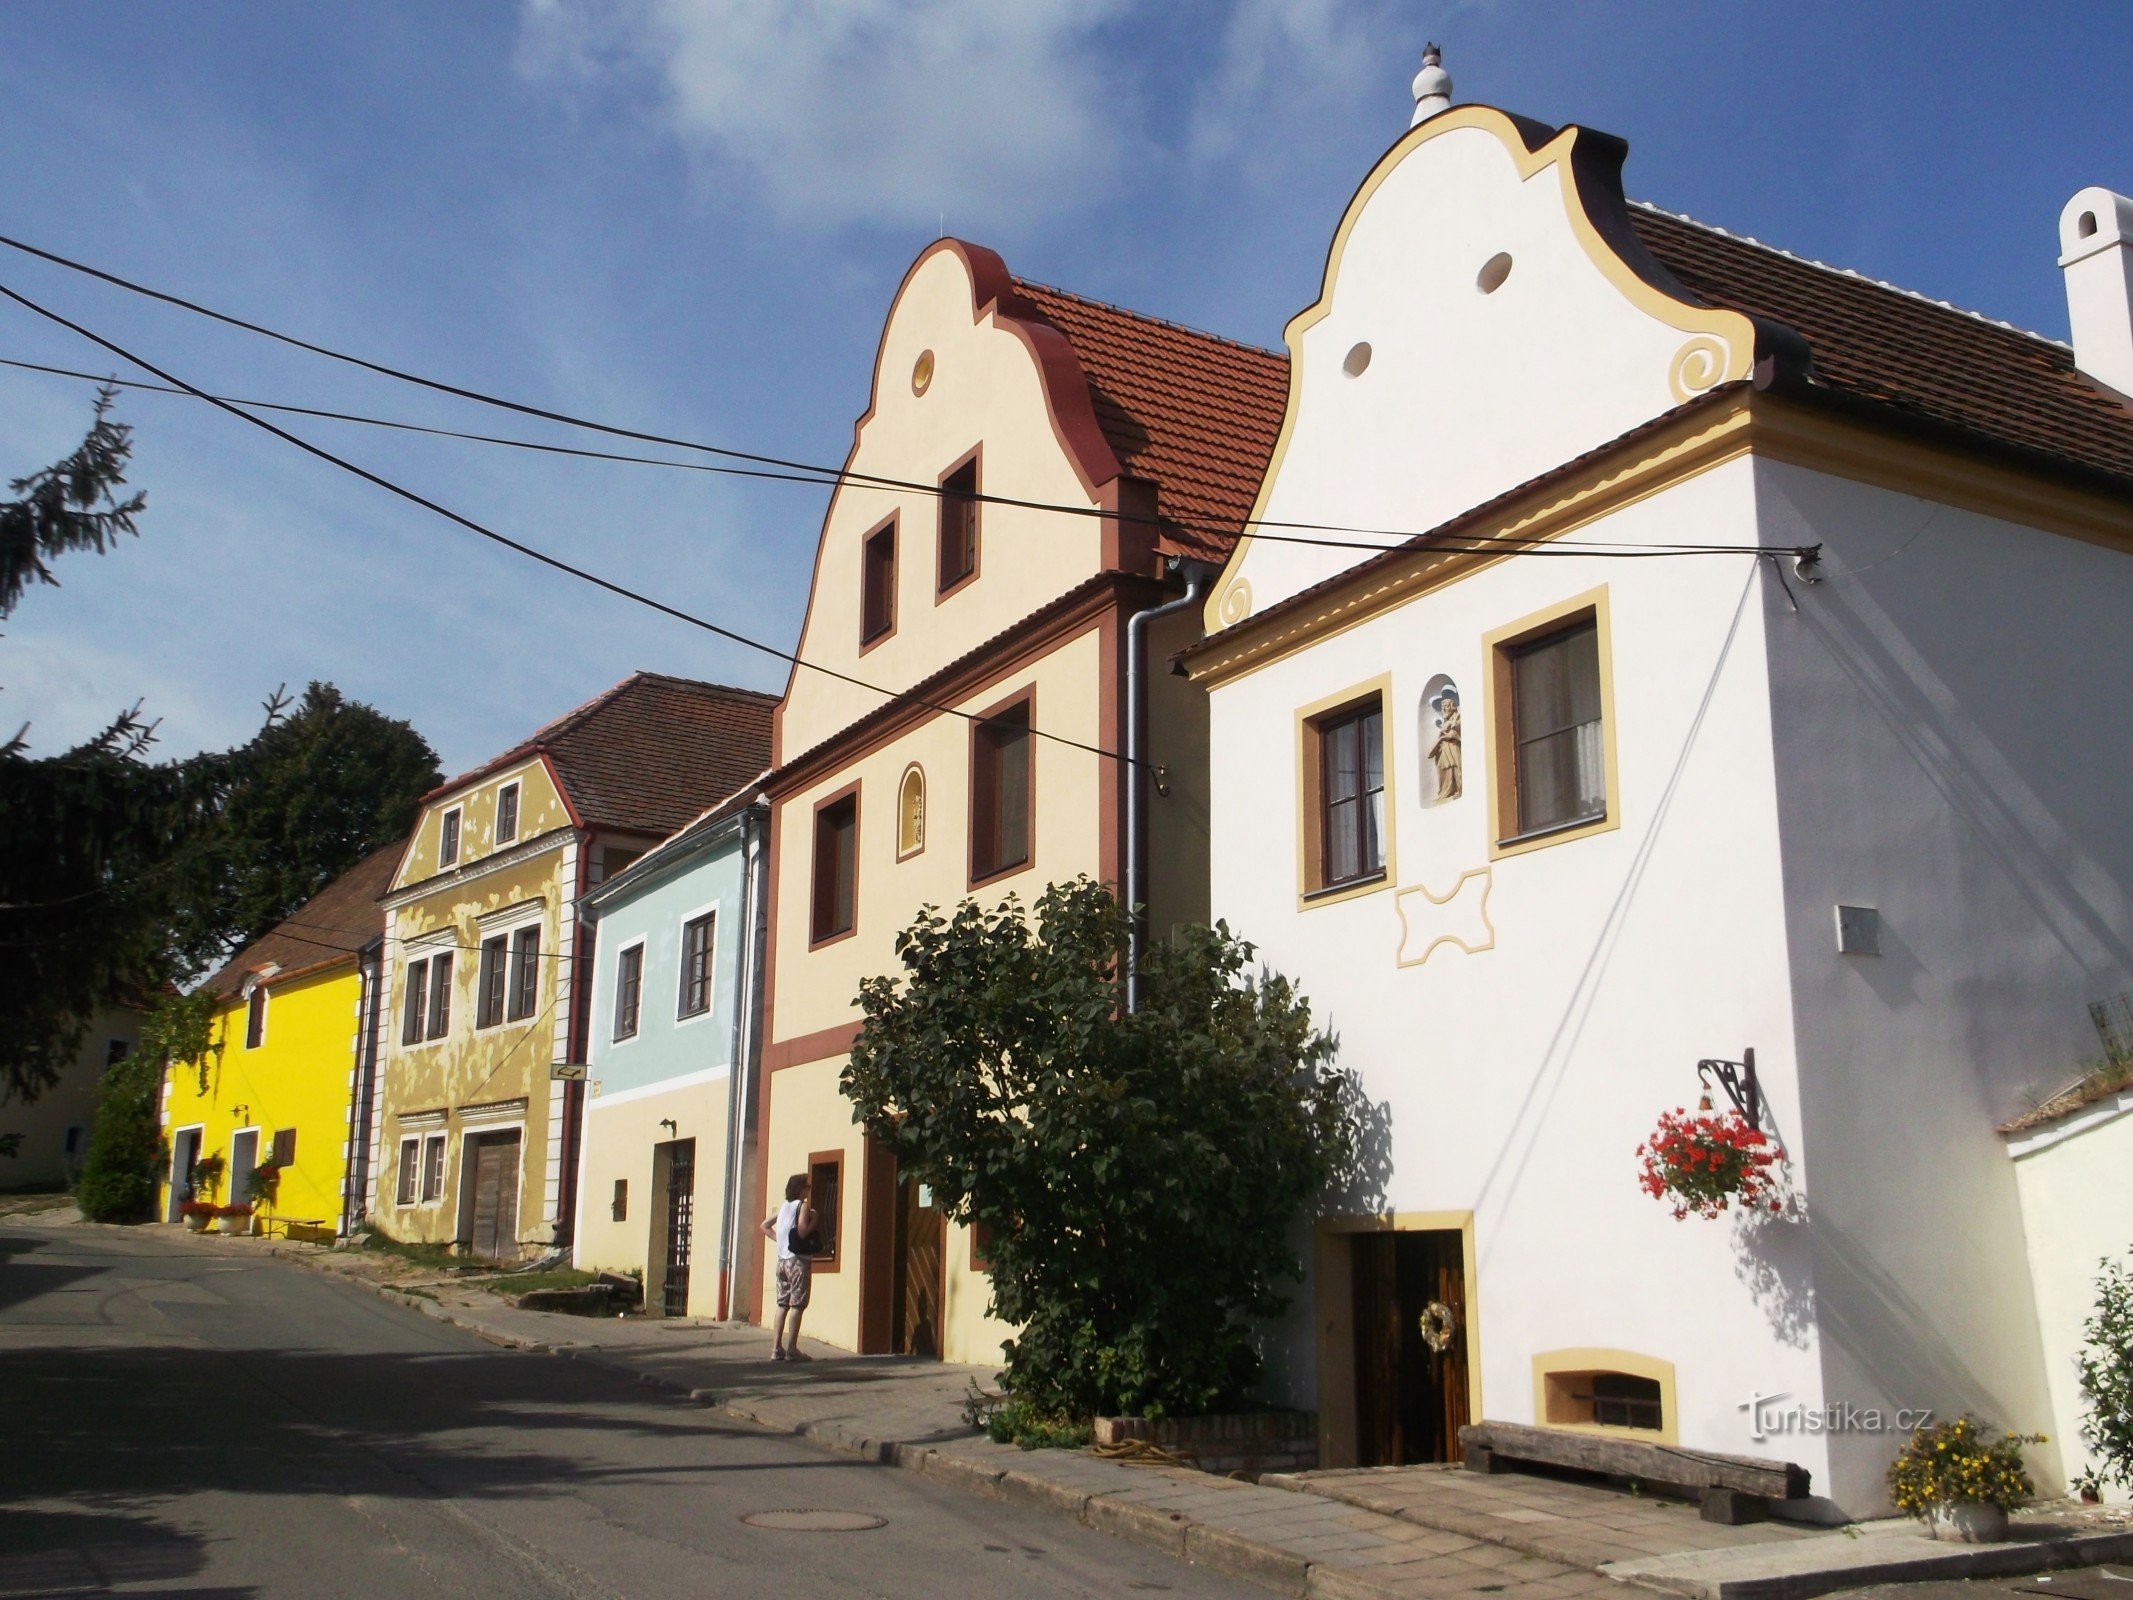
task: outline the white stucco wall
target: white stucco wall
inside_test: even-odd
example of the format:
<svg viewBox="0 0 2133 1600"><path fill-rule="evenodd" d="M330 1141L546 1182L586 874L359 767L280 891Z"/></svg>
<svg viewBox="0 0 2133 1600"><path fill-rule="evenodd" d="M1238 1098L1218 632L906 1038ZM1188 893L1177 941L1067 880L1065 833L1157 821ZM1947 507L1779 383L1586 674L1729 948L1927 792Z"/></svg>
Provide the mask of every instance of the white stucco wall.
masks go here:
<svg viewBox="0 0 2133 1600"><path fill-rule="evenodd" d="M2021 1203L2052 1414L2051 1432L2069 1479L2094 1461L2079 1435L2085 1412L2075 1362L2094 1303L2099 1266L2107 1257L2125 1265L2133 1248L2133 1091L2127 1091L2009 1142ZM2124 1488L2112 1488L2106 1498L2122 1502L2129 1497Z"/></svg>
<svg viewBox="0 0 2133 1600"><path fill-rule="evenodd" d="M1809 1149L1814 1313L1823 1330L1828 1390L1843 1401L1972 1410L1996 1426L2054 1434L2013 1167L1995 1131L2034 1092L2059 1087L2096 1048L2085 1005L2133 986L2133 834L2124 825L2125 796L2133 790L2133 745L2114 726L2133 689L2133 560L2113 550L1790 465L1757 463L1762 536L1776 544L1822 543L1828 578L1772 612L1768 632L1785 879ZM1836 903L1879 909L1882 955L1839 956L1832 926ZM1837 1441L1838 1470L1863 1482L1878 1474L1891 1442L1853 1434ZM2030 1452L2041 1486L2059 1486L2056 1444Z"/></svg>

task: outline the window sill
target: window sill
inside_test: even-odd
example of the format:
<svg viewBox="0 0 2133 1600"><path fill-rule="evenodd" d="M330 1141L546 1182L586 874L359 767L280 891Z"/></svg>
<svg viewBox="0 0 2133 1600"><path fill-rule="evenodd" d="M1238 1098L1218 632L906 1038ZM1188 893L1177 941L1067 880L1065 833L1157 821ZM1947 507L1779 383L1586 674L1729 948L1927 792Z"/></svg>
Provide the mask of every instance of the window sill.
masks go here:
<svg viewBox="0 0 2133 1600"><path fill-rule="evenodd" d="M1386 869L1368 876L1307 890L1299 895L1299 909L1310 909L1339 902L1384 889L1390 883L1390 870Z"/></svg>
<svg viewBox="0 0 2133 1600"><path fill-rule="evenodd" d="M1033 865L1033 856L1027 856L1017 861L979 871L974 869L968 880L967 888L976 889L998 880L1029 870Z"/></svg>
<svg viewBox="0 0 2133 1600"><path fill-rule="evenodd" d="M1493 841L1489 849L1492 860L1540 849L1619 828L1620 820L1618 808L1610 807L1607 811L1594 816L1578 818Z"/></svg>

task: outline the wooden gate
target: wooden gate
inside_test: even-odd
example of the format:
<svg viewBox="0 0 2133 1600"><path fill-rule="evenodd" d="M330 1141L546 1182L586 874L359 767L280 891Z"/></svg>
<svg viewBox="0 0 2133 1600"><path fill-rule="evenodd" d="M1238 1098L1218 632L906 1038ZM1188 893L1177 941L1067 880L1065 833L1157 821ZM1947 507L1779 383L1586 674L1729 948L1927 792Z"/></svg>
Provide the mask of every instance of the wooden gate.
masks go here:
<svg viewBox="0 0 2133 1600"><path fill-rule="evenodd" d="M1470 1420L1463 1239L1455 1230L1415 1230L1352 1235L1358 1464L1366 1466L1459 1461L1462 1456L1458 1429Z"/></svg>
<svg viewBox="0 0 2133 1600"><path fill-rule="evenodd" d="M674 1141L669 1147L666 1192L666 1240L662 1300L663 1315L670 1317L687 1316L693 1225L695 1140Z"/></svg>
<svg viewBox="0 0 2133 1600"><path fill-rule="evenodd" d="M472 1218L468 1248L472 1255L498 1260L515 1259L519 1252L517 1239L521 1134L516 1130L505 1133L479 1135L471 1141L473 1198Z"/></svg>
<svg viewBox="0 0 2133 1600"><path fill-rule="evenodd" d="M907 1179L901 1185L896 1223L894 1254L896 1269L892 1303L894 1352L940 1359L943 1350L942 1319L945 1283L945 1216L930 1204L931 1195L927 1187Z"/></svg>

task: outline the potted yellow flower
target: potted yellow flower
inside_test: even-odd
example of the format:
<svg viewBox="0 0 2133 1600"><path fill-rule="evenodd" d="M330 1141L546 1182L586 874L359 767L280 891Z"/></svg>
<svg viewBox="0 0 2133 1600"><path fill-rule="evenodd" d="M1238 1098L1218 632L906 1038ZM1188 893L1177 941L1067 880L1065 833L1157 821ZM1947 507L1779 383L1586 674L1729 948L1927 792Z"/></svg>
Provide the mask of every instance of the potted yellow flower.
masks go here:
<svg viewBox="0 0 2133 1600"><path fill-rule="evenodd" d="M2044 1442L2044 1435L2007 1434L1994 1441L1974 1417L1966 1414L1950 1422L1929 1426L1916 1432L1889 1468L1887 1479L1893 1501L1900 1510L1927 1523L1935 1538L1971 1543L1997 1542L2007 1538L2009 1513L2034 1495L2034 1486L2022 1462L2023 1445Z"/></svg>

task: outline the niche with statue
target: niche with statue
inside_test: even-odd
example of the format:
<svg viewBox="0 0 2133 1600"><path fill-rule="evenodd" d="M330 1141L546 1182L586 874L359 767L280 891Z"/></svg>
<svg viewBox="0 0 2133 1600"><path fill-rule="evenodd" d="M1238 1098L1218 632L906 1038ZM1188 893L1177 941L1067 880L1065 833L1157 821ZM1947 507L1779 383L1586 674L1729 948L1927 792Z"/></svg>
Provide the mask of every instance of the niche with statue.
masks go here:
<svg viewBox="0 0 2133 1600"><path fill-rule="evenodd" d="M1463 769L1461 704L1458 686L1447 674L1438 674L1427 682L1420 707L1418 747L1422 753L1420 793L1426 806L1446 803L1463 796Z"/></svg>

